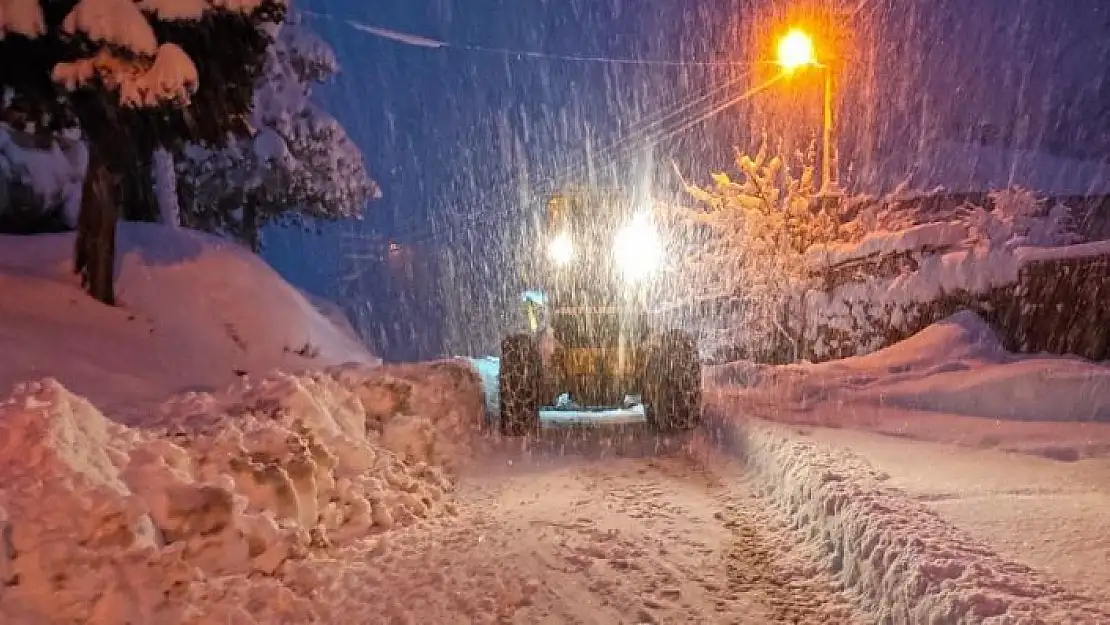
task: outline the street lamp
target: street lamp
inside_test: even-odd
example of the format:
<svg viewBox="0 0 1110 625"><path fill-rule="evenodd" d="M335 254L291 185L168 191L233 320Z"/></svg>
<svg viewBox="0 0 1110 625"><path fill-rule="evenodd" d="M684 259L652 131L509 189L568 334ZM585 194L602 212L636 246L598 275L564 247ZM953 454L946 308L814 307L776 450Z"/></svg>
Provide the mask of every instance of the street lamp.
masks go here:
<svg viewBox="0 0 1110 625"><path fill-rule="evenodd" d="M825 71L824 113L821 177L822 182L819 195L824 196L840 194L833 176L832 157L833 133L833 96L832 71L830 67L817 61L813 39L801 29L796 28L791 30L780 40L777 50L777 63L785 74L789 75L805 67L816 67Z"/></svg>

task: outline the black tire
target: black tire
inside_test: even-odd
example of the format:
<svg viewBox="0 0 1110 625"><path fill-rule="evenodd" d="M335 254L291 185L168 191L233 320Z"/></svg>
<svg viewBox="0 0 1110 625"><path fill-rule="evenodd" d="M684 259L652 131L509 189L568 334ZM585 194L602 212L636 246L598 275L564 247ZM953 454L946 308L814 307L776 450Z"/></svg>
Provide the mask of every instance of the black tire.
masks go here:
<svg viewBox="0 0 1110 625"><path fill-rule="evenodd" d="M541 371L542 363L537 345L531 336L526 334L516 334L502 340L499 376L500 408L500 431L503 436L523 436L538 429L539 420Z"/></svg>
<svg viewBox="0 0 1110 625"><path fill-rule="evenodd" d="M662 334L650 349L646 359L644 396L647 421L651 427L662 432L669 432L690 430L700 426L702 405L701 365L695 340L687 333L679 330L671 330Z"/></svg>

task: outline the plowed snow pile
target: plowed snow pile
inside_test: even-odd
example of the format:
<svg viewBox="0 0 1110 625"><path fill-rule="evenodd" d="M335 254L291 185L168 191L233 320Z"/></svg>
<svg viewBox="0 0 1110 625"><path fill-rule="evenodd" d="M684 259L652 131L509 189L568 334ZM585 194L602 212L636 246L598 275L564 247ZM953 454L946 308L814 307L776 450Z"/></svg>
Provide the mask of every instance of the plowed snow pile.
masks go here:
<svg viewBox="0 0 1110 625"><path fill-rule="evenodd" d="M1094 625L1110 622L1110 608L1062 587L1028 567L1006 560L945 521L942 517L896 489L883 485L888 477L845 450L823 448L767 427L750 424L734 430L750 466L764 485L766 495L792 519L794 530L808 537L808 542L826 555L828 567L860 598L860 607L877 623L1069 623Z"/></svg>
<svg viewBox="0 0 1110 625"><path fill-rule="evenodd" d="M245 381L221 395L189 394L167 402L142 430L119 425L53 380L24 384L0 408L0 612L2 623L307 623L330 619L318 612L313 558L343 546L372 540L426 518L452 514L453 479L440 467L466 459L468 438L482 417L479 381L465 363L443 362L419 367L366 369L348 366L306 376L274 375L256 383Z"/></svg>

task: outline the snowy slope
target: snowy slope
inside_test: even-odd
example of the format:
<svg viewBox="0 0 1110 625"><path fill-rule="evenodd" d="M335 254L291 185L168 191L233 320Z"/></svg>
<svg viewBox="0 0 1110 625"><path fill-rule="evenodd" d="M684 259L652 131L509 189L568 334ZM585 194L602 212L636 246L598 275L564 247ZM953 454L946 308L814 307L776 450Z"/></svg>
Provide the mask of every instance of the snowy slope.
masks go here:
<svg viewBox="0 0 1110 625"><path fill-rule="evenodd" d="M160 401L177 392L222 389L235 380L238 372L264 373L272 369L297 370L350 362L375 364L379 361L343 330L337 327L257 257L232 243L189 230L170 229L152 224L123 223L119 228L117 270L119 308L104 307L82 293L77 279L70 271L73 242L72 234L0 238L0 349L6 356L0 364L0 388L5 391L18 381L50 376L105 410Z"/></svg>

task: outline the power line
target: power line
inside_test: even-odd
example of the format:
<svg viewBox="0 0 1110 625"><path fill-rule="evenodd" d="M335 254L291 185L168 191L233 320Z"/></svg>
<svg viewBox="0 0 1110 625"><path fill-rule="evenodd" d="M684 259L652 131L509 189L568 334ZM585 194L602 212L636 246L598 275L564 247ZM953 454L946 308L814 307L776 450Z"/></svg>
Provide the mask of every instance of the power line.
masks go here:
<svg viewBox="0 0 1110 625"><path fill-rule="evenodd" d="M659 123L654 123L603 149L596 155L576 167L568 169L568 175L578 174L588 170L590 161L615 158L621 151L616 148L640 137L647 143L657 144L691 128L724 111L760 93L782 78L781 74L776 76L715 107L704 112L692 120L682 121L677 125L672 124L658 132L648 132L649 128L660 125ZM694 104L674 112L664 117L674 117L704 101L712 99L712 96L704 96L697 99Z"/></svg>
<svg viewBox="0 0 1110 625"><path fill-rule="evenodd" d="M456 43L424 36L381 27L351 19L338 18L329 14L301 10L302 14L318 18L333 20L342 19L345 24L358 31L401 44L435 50L445 48L520 58L583 63L600 63L614 65L682 67L722 67L744 65L739 61L710 61L659 59L625 58L563 54L541 51L494 47L472 44Z"/></svg>

